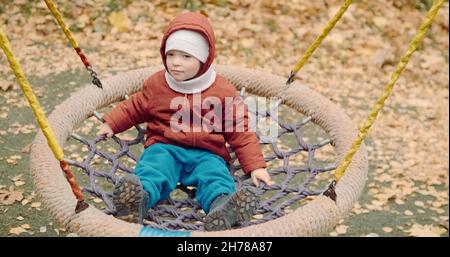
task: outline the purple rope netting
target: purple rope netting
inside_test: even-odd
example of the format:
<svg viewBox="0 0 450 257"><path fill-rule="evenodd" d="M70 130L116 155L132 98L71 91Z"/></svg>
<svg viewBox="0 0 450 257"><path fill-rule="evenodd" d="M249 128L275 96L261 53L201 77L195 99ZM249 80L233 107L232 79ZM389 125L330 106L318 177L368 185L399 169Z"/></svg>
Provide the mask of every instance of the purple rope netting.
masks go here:
<svg viewBox="0 0 450 257"><path fill-rule="evenodd" d="M261 146L270 145L273 155L264 156L266 162L278 160L284 161L282 167L267 168L271 176L285 175L282 182L269 186L262 183L259 188L259 193L261 197L261 204L255 214L255 218L240 227L263 223L282 216L286 214L286 210L308 196L320 195L326 188L319 190L314 190L309 187L318 174L336 169L335 165L324 167L318 167L314 165L314 156L317 149L331 143L329 139L315 144L309 144L304 141L300 129L310 122L310 116L298 122L289 124L277 119L271 115L271 109L262 113L250 111L255 117L262 118L269 117L276 121L279 127L277 139L286 134L293 134L298 146L286 152L279 149L277 140L270 140L258 131L256 131ZM111 137L119 146L118 152L112 154L100 149L97 145L106 139L102 136L91 140L84 138L73 132L72 137L88 147L88 154L82 162L66 159L69 164L78 168L89 177L89 185L83 187L83 191L101 199L105 205L104 213L115 214L115 208L112 202L112 193L96 183L97 178L105 178L108 183L116 184L120 178L116 173L120 171L127 173L133 173L134 169L128 167L118 160L124 157L128 157L136 163L139 158L130 151L130 147L144 143L145 130L139 126L135 126L138 132L136 137L130 140L123 140L115 136ZM195 188L178 185L176 189L185 193L187 197L173 199L171 197L158 203L150 209L144 223L147 226L160 229L203 230L203 219L205 215L198 203L194 200L195 196ZM237 190L243 186L253 186L249 175L244 175L231 148L227 145L229 151L232 158L228 167L235 181ZM301 152L306 152L308 156L305 166L293 167L289 166L289 158ZM96 155L106 160L111 167L106 171L94 168L92 164ZM296 185L289 184L301 172L307 174L305 179ZM97 114L97 118L101 119Z"/></svg>

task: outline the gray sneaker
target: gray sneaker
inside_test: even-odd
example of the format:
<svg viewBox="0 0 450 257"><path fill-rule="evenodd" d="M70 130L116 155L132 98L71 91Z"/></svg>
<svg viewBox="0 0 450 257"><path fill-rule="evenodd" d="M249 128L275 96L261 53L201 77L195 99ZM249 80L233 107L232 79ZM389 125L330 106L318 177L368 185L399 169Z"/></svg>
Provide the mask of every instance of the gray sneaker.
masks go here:
<svg viewBox="0 0 450 257"><path fill-rule="evenodd" d="M138 177L128 173L125 177L121 178L115 186L112 199L114 205L116 209L116 217L125 221L143 224L143 219L147 216L149 200L149 194L144 190L142 185Z"/></svg>
<svg viewBox="0 0 450 257"><path fill-rule="evenodd" d="M250 220L250 219L255 211L259 206L259 200L256 193L250 187L245 187L230 195L219 195L211 204L210 211L205 218L204 226L206 231L213 231L230 229L231 227Z"/></svg>

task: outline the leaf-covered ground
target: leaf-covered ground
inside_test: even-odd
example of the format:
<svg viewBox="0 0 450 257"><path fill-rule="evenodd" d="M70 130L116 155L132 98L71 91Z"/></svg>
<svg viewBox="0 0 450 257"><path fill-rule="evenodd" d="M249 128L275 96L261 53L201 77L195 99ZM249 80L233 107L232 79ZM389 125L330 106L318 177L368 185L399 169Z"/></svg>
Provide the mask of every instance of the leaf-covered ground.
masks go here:
<svg viewBox="0 0 450 257"><path fill-rule="evenodd" d="M347 218L340 222L329 236L448 236L449 112L448 20L450 11L447 2L440 11L430 31L408 65L366 140L370 165L369 178L364 193ZM217 63L237 65L256 69L287 77L292 67L344 1L318 1L221 0L145 1L80 0L70 1L57 0L56 4L97 72L103 78L115 73L141 67L160 65L159 46L164 28L175 15L184 10L201 10L208 14L217 38ZM346 112L356 124L361 125L388 80L390 75L431 4L428 0L373 1L361 0L355 2L298 75L298 80L327 97ZM8 65L4 55L0 53L0 236L45 236L68 235L68 231L48 214L42 201L34 192L28 166L30 146L38 127ZM12 44L15 55L35 89L47 114L60 102L89 80L79 60L42 1L0 0L0 19Z"/></svg>

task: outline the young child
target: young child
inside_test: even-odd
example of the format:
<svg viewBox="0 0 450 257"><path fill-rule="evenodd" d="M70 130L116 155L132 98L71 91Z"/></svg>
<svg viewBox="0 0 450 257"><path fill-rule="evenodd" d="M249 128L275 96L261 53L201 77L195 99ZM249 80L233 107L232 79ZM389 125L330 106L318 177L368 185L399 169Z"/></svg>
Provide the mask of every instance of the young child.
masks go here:
<svg viewBox="0 0 450 257"><path fill-rule="evenodd" d="M269 185L273 183L270 179L256 134L248 130L248 119L247 110L234 87L224 78L216 73L213 64L215 49L215 38L213 30L207 18L201 14L192 12L178 15L169 25L163 36L160 51L165 68L145 80L142 90L117 106L105 116L105 123L100 126L98 134L110 136L126 130L136 124L147 122L145 149L135 169L135 175L126 176L118 181L113 194L113 202L116 208L118 217L131 219L141 224L148 210L161 200L166 199L179 182L184 185L197 187L196 199L207 215L205 221L205 230L219 230L228 229L249 219L258 207L258 200L253 190L249 188L243 188L236 192L234 182L226 165L231 159L224 143L228 142L236 154L244 172L251 175L253 183L258 186L260 180ZM191 120L204 120L206 116L211 117L211 112L204 106L195 105L195 97L205 100L218 99L221 108L213 113L214 124L219 123L212 131L205 129L205 125L189 124L180 128L172 119L180 113L178 101L186 109L180 111ZM242 117L234 113L231 117L219 112L228 112L227 98L232 98L236 108L243 106L245 111ZM225 124L242 125L245 130L231 129Z"/></svg>

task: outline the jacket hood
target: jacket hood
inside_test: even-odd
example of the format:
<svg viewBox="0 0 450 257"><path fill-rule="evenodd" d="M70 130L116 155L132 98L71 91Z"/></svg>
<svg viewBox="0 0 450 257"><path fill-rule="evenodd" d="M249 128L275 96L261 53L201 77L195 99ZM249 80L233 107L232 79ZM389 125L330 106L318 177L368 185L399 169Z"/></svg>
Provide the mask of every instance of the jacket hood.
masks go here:
<svg viewBox="0 0 450 257"><path fill-rule="evenodd" d="M180 14L173 19L165 30L163 38L161 43L160 52L166 71L167 69L165 50L165 45L168 38L172 33L178 30L185 29L191 30L200 33L204 36L207 41L209 45L209 55L198 74L195 76L197 77L205 73L209 68L214 61L215 49L215 37L213 29L207 18L201 13L188 12Z"/></svg>

